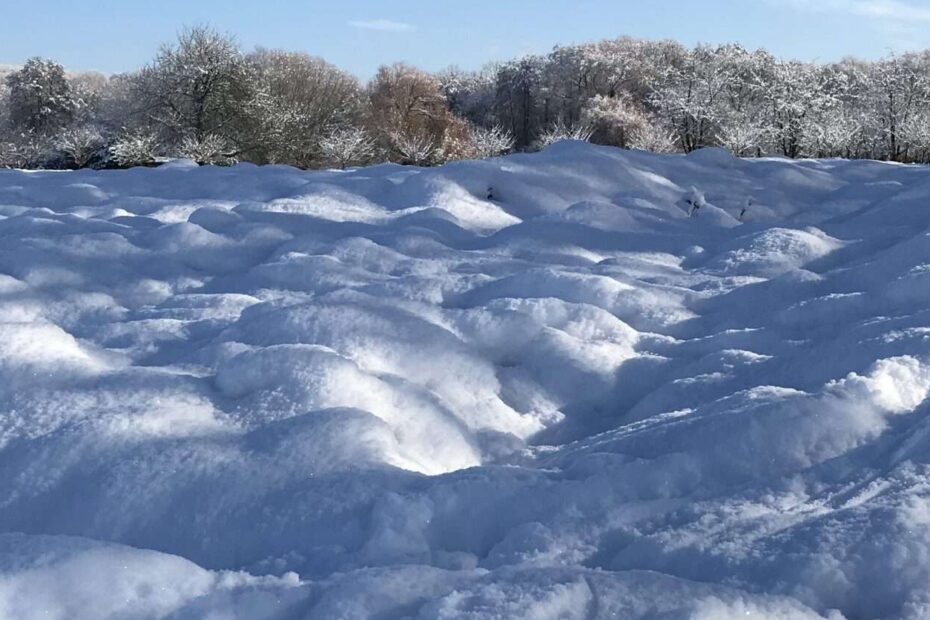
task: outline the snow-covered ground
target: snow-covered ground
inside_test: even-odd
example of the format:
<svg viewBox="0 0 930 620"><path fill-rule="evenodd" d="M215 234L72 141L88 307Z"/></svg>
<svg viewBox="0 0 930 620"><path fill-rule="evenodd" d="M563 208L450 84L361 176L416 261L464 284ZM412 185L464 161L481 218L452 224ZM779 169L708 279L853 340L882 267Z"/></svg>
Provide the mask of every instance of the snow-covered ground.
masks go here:
<svg viewBox="0 0 930 620"><path fill-rule="evenodd" d="M930 210L930 168L872 162L739 160L713 148L685 156L665 156L561 142L541 153L422 169L386 165L346 172L304 172L282 167L199 168L186 162L130 171L0 172L0 618L81 620L146 618L281 619L916 618L930 617ZM707 202L689 219L684 201L694 186Z"/></svg>

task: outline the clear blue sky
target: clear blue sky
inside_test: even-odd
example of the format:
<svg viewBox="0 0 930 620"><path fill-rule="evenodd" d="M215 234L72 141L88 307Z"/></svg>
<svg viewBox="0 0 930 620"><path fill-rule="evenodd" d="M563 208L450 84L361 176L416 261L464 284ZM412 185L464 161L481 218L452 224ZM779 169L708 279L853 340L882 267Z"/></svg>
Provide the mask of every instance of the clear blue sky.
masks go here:
<svg viewBox="0 0 930 620"><path fill-rule="evenodd" d="M687 44L737 41L751 48L764 47L779 55L802 59L833 60L848 55L874 59L892 50L930 47L930 0L454 0L341 0L4 0L0 20L0 64L19 64L32 55L48 56L75 70L95 70L110 73L135 69L150 59L161 42L172 39L182 26L205 23L235 35L246 49L258 46L308 51L364 78L370 77L379 64L403 60L433 71L452 64L475 69L490 60L504 59L530 52L547 52L552 46L624 35L648 38L673 38Z"/></svg>

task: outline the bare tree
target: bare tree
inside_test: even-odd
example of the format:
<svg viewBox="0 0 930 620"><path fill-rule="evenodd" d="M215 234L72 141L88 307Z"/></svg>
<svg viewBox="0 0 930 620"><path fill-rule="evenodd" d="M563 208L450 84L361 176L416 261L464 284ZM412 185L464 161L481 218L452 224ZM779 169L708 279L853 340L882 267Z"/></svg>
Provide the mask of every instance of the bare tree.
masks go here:
<svg viewBox="0 0 930 620"><path fill-rule="evenodd" d="M320 148L326 161L336 165L342 170L351 165L367 162L375 153L376 149L374 143L365 130L357 127L343 127L332 131L321 139Z"/></svg>
<svg viewBox="0 0 930 620"><path fill-rule="evenodd" d="M463 121L455 117L449 109L437 79L429 74L404 64L395 64L390 66L381 67L368 87L369 113L367 122L371 133L394 161L424 165L448 159L466 156L468 129Z"/></svg>

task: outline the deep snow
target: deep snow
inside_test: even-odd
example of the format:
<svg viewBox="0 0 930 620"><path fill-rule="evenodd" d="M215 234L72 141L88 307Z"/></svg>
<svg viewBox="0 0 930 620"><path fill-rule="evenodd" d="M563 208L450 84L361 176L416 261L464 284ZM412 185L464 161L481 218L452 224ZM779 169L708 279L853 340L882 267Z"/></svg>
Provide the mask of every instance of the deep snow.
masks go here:
<svg viewBox="0 0 930 620"><path fill-rule="evenodd" d="M930 617L930 425L930 168L863 161L738 160L716 149L664 156L565 142L537 154L419 169L387 165L345 172L304 172L284 167L199 168L188 162L128 171L0 172L0 619L199 618L275 619L918 618ZM692 218L684 199L694 190L706 198Z"/></svg>

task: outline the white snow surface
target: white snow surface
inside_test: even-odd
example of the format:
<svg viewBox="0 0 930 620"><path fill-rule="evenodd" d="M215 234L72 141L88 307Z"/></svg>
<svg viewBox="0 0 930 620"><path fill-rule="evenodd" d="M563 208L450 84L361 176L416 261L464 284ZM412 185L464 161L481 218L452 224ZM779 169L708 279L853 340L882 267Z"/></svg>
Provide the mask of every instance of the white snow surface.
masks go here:
<svg viewBox="0 0 930 620"><path fill-rule="evenodd" d="M738 160L714 148L686 156L648 154L563 141L539 153L425 169L385 165L349 171L308 172L277 166L195 167L189 161L126 171L0 172L0 619L527 619L928 618L930 609L930 168L863 161ZM705 197L692 218L683 199L693 190Z"/></svg>

